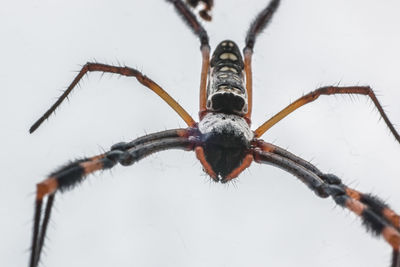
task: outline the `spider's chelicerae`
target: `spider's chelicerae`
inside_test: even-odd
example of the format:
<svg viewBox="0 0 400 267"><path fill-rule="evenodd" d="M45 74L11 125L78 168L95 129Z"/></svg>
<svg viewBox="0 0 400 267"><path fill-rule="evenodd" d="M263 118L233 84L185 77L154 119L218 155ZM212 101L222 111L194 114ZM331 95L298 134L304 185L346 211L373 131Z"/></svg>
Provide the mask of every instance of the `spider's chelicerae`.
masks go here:
<svg viewBox="0 0 400 267"><path fill-rule="evenodd" d="M90 72L103 72L135 77L140 83L160 96L187 124L187 128L167 130L147 135L126 143L117 143L108 151L99 155L74 161L67 164L53 172L43 181L37 184L31 256L29 267L38 267L56 191L66 191L83 181L86 176L97 171L109 169L118 164L128 166L153 153L170 149L178 149L195 152L205 171L215 182L227 183L236 177L254 162L276 166L292 174L308 186L318 197L325 198L331 197L337 204L351 211L361 218L364 225L374 234L381 236L393 248L391 267L400 267L400 217L386 204L376 196L362 193L344 184L336 175L323 172L309 162L275 145L262 140L261 136L269 129L292 112L322 95L363 95L371 99L386 124L396 139L400 144L400 136L389 120L371 88L367 86L328 86L317 89L299 98L254 130L250 129L252 108L252 68L251 61L256 39L261 31L266 27L280 4L280 0L272 0L267 7L262 10L251 24L246 37L242 55L237 45L231 40L222 41L215 49L211 57L208 35L188 6L180 0L166 0L172 4L183 20L199 39L201 44L202 63L200 85L199 121L197 122L166 92L155 82L134 68L94 63L86 63L67 89L51 108L31 127L30 132L35 131L55 110L67 97L83 76ZM211 20L209 13L214 3L209 0L192 0L187 3L195 8L200 2L205 5L200 15L204 20ZM45 208L41 207L46 199Z"/></svg>

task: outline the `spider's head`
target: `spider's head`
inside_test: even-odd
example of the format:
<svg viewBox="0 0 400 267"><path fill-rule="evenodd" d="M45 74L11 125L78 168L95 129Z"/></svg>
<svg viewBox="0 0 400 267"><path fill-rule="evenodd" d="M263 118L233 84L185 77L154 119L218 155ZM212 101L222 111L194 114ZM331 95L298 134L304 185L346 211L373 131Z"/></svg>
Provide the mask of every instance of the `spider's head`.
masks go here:
<svg viewBox="0 0 400 267"><path fill-rule="evenodd" d="M233 114L215 113L207 113L199 123L201 145L196 148L196 153L205 170L216 182L220 181L224 183L238 176L251 162L245 160L250 150L250 143L254 135L244 118Z"/></svg>

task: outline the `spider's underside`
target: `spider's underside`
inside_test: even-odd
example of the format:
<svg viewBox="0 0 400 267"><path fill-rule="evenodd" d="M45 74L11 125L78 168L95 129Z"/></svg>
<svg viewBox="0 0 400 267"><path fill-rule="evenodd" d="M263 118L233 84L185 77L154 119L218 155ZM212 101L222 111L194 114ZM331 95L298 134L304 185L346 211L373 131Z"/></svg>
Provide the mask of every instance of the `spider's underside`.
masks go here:
<svg viewBox="0 0 400 267"><path fill-rule="evenodd" d="M250 129L252 106L252 81L251 60L256 38L269 23L281 0L272 0L268 6L260 12L251 25L247 34L242 56L238 47L233 41L225 40L218 44L210 60L210 49L206 32L190 9L180 0L166 0L173 5L184 21L200 39L203 62L200 83L200 97L199 122L195 121L183 108L156 83L134 68L107 65L98 63L87 63L56 103L31 127L30 132L35 131L45 119L49 117L74 88L87 72L105 72L134 77L142 84L160 96L167 104L171 106L186 123L188 128L168 130L143 136L130 142L114 144L109 151L93 157L80 159L67 164L50 174L47 179L37 185L30 267L38 267L56 191L65 191L74 187L88 175L99 170L109 169L119 163L125 166L130 165L153 153L169 149L179 149L195 152L205 171L214 181L225 183L235 178L253 162L269 164L280 168L294 175L304 183L318 196L323 198L332 197L337 204L348 209L360 217L367 228L373 233L383 237L393 249L392 267L400 267L400 217L386 204L376 196L361 193L347 186L335 175L324 173L307 161L275 145L265 142L260 138L267 130L298 108L317 99L321 95L346 94L359 94L368 96L374 104L395 138L400 144L400 136L389 120L371 88L367 86L338 87L334 86L322 87L298 99L268 120L254 131ZM208 0L188 1L191 6L197 6L201 1L205 7L200 13L201 17L207 20L211 19L209 12L213 5L213 1ZM42 205L47 198L43 216Z"/></svg>

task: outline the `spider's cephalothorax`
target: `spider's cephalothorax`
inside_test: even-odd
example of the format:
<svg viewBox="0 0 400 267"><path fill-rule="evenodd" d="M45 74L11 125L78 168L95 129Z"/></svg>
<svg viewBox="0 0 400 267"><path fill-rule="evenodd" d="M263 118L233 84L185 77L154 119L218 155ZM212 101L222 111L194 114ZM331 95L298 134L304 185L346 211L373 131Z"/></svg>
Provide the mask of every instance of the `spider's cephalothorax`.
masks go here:
<svg viewBox="0 0 400 267"><path fill-rule="evenodd" d="M388 118L372 89L368 86L349 86L345 87L333 86L321 87L301 97L280 111L252 132L250 128L253 98L252 87L252 58L256 37L268 25L281 0L273 0L262 10L251 24L246 37L242 56L236 44L228 39L222 42L217 46L210 61L210 47L207 33L191 11L182 0L166 0L173 5L186 23L199 38L201 44L202 62L200 83L199 122L195 121L184 108L155 82L134 68L95 63L88 63L83 66L80 72L61 96L29 129L32 134L55 110L63 102L85 74L92 72L112 73L135 78L143 85L157 94L186 122L188 128L172 129L146 135L127 142L118 143L102 154L73 161L51 173L45 180L37 184L32 242L30 262L30 267L38 267L44 243L56 192L63 192L82 182L86 176L97 171L110 169L119 164L126 166L139 161L151 154L170 149L178 149L195 152L205 171L214 181L225 183L236 177L253 162L276 166L294 175L307 185L316 195L322 198L330 197L339 205L351 211L361 218L365 226L374 233L383 237L393 248L392 267L400 267L400 217L384 202L370 194L364 194L346 186L336 175L324 173L311 163L273 144L266 142L259 138L270 128L297 109L317 99L322 95L331 95L344 94L369 96L386 124L396 139L400 144L400 136ZM211 19L209 13L213 5L213 0L187 0L190 5L195 7L201 3L205 5L200 14L204 19Z"/></svg>
<svg viewBox="0 0 400 267"><path fill-rule="evenodd" d="M211 111L242 115L246 114L248 109L247 96L244 83L244 63L239 49L233 41L225 40L220 43L215 50L212 56L210 63L209 81L207 91L207 109Z"/></svg>
<svg viewBox="0 0 400 267"><path fill-rule="evenodd" d="M232 114L216 113L208 113L199 123L200 140L202 145L202 151L198 151L198 156L206 172L216 181L226 182L237 176L234 171L242 165L244 160L249 152L250 147L250 143L254 135L245 119L240 116ZM204 159L202 153L204 153Z"/></svg>

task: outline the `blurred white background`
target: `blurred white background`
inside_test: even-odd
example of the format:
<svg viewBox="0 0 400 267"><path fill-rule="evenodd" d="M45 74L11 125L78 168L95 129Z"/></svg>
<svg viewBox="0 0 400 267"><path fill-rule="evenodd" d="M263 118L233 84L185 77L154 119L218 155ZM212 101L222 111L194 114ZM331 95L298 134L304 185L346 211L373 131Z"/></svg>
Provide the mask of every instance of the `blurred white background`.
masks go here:
<svg viewBox="0 0 400 267"><path fill-rule="evenodd" d="M156 96L133 79L90 74L73 93L68 101L33 135L28 135L28 128L54 101L84 63L91 60L112 64L120 63L137 68L159 83L197 119L198 92L201 61L198 40L183 23L169 4L161 0L69 1L21 0L2 3L0 18L1 149L0 210L0 266L27 266L30 247L35 185L58 166L78 157L94 155L120 141L127 141L147 133L184 126L184 122ZM42 266L136 266L140 267L173 266L237 267L242 266L389 266L391 250L386 243L367 234L355 216L335 205L331 199L320 199L294 177L276 168L254 164L233 184L223 185L210 182L192 152L169 151L152 156L129 168L121 167L92 176L73 191L57 196ZM400 124L400 74L399 1L345 0L284 0L269 27L257 40L254 57L254 90L253 129L300 96L323 85L372 85L394 124ZM313 162L324 171L334 173L359 190L378 194L400 212L400 147L379 117L371 102L364 97L325 97L295 112L264 135L264 139L281 146ZM252 18L267 4L269 0L241 1L216 0L212 23L203 23L209 34L213 49L223 39L233 39L243 48L245 34Z"/></svg>

